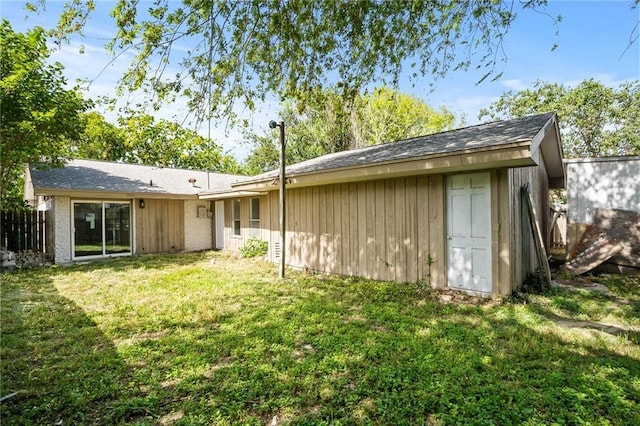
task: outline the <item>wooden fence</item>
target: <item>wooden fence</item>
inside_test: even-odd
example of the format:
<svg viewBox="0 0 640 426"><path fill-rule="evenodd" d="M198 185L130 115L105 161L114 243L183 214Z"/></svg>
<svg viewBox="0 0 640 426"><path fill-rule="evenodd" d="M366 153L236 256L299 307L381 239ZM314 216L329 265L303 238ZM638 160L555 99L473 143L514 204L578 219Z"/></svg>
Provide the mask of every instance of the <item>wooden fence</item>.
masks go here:
<svg viewBox="0 0 640 426"><path fill-rule="evenodd" d="M0 246L9 250L17 252L27 250L41 252L45 252L45 211L39 211L7 212L3 211L0 214Z"/></svg>

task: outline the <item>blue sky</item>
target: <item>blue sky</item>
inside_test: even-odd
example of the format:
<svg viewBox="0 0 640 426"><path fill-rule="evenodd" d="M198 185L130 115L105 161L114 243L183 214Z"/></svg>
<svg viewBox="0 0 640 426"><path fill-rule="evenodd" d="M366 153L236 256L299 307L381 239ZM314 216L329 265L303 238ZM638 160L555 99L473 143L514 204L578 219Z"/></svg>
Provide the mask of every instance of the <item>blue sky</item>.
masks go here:
<svg viewBox="0 0 640 426"><path fill-rule="evenodd" d="M631 38L639 35L640 10L630 10L631 1L584 1L550 0L544 14L528 11L519 14L504 43L507 64L498 66L504 75L498 81L476 84L483 74L474 70L452 72L446 78L435 81L435 89L430 86L427 78L414 81L413 85L404 79L400 83L400 90L421 98L433 107L445 106L459 117L464 116L467 124L477 124L479 108L487 107L507 90L520 90L530 87L535 80L573 85L585 79L592 78L611 86L640 78L640 42L628 46ZM65 74L70 81L80 78L93 80L87 96L113 95L117 80L129 62L123 60L108 66L109 58L102 47L113 33L113 26L108 15L115 2L97 0L97 9L86 30L87 38L83 40L73 39L72 43L54 54L51 58L65 65ZM48 28L55 26L63 2L48 0L46 12L39 15L28 15L24 8L25 1L2 0L0 4L0 16L10 21L15 31L24 31L38 25ZM247 145L240 143L240 132L232 129L225 132L221 124L213 128L211 136L229 152L241 159L247 154ZM269 119L276 119L277 103L269 102L248 118L255 129L266 130ZM176 117L180 120L186 113L186 109L179 101L161 111L159 115L167 118ZM551 18L562 14L562 21L555 27ZM85 54L78 54L79 44L84 44ZM106 114L109 119L114 120L114 114ZM200 129L201 133L207 135L207 129ZM559 46L552 51L554 43Z"/></svg>

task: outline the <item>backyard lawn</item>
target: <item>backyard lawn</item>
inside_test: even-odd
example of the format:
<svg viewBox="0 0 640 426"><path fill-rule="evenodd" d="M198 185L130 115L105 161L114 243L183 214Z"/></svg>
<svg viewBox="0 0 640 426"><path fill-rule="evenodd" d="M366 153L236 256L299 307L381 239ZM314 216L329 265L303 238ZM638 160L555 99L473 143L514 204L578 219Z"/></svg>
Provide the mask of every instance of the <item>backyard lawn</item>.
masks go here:
<svg viewBox="0 0 640 426"><path fill-rule="evenodd" d="M543 295L523 295L495 302L430 291L424 285L377 282L361 279L290 272L284 281L277 280L277 265L237 258L225 253L208 252L195 254L133 257L82 265L15 271L1 274L1 397L19 392L0 403L0 424L107 424L444 424L640 424L640 278L604 275L594 278L607 283L614 295L557 289Z"/></svg>

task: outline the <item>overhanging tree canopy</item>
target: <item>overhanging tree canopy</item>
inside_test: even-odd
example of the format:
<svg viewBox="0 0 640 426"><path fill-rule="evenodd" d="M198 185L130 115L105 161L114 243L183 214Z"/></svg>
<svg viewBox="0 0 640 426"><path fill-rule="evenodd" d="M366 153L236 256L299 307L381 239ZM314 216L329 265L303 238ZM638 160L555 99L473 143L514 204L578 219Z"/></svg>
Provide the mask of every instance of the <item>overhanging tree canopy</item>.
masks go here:
<svg viewBox="0 0 640 426"><path fill-rule="evenodd" d="M227 173L238 173L239 166L233 156L223 153L221 147L212 140L204 137L192 130L184 127L178 123L146 114L135 113L119 116L117 125L107 122L103 116L96 112L90 112L83 115L84 129L73 148L75 158L111 161L199 170L206 170Z"/></svg>
<svg viewBox="0 0 640 426"><path fill-rule="evenodd" d="M488 107L480 111L480 118L500 119L522 117L527 115L550 111L556 111L560 117L560 129L562 133L564 154L567 157L593 157L623 155L636 155L640 154L640 80L636 80L621 84L618 88L612 88L592 79L581 81L576 87L568 87L562 84L537 81L533 83L533 88L516 92L508 91Z"/></svg>
<svg viewBox="0 0 640 426"><path fill-rule="evenodd" d="M118 32L109 46L116 52L131 48L138 54L121 81L124 88L149 90L159 103L179 93L188 97L190 107L202 117L230 115L237 100L251 107L267 93L279 94L284 99L304 100L321 88L337 84L343 88L345 97L354 96L372 82L394 84L404 72L415 78L427 75L436 78L453 69L466 69L472 66L485 70L483 79L500 77L496 64L506 58L501 44L516 15L516 4L526 11L545 7L546 0L375 1L371 0L254 0L240 1L218 0L158 0L148 3L131 0L119 0L112 12ZM93 8L93 0L77 0L68 2L58 28L60 36L79 30ZM180 63L178 72L172 75L166 72L168 63Z"/></svg>
<svg viewBox="0 0 640 426"><path fill-rule="evenodd" d="M63 67L59 63L47 64L48 53L44 29L38 27L25 33L15 33L7 20L1 20L0 26L0 208L9 210L19 208L23 205L22 198L22 179L23 165L27 163L42 162L53 166L60 165L70 156L70 141L75 139L82 130L80 125L81 113L89 107L90 103L82 98L78 90L66 88L66 81L62 73Z"/></svg>
<svg viewBox="0 0 640 426"><path fill-rule="evenodd" d="M429 134L454 128L456 117L445 108L436 109L432 108L419 98L395 91L387 87L382 87L374 90L369 94L347 101L334 89L321 90L305 103L285 102L279 114L287 124L287 142L286 163L291 164L335 152L382 143L389 143L406 138ZM254 146L245 163L246 173L255 174L276 168L279 162L279 151L272 136L248 132L245 138Z"/></svg>

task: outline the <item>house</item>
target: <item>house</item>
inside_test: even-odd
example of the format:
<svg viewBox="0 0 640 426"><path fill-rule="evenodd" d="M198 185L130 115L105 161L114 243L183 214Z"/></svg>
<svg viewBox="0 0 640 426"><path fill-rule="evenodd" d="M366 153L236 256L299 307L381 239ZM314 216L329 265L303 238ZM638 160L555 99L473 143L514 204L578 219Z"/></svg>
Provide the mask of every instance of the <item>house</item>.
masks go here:
<svg viewBox="0 0 640 426"><path fill-rule="evenodd" d="M565 160L567 176L567 252L571 259L577 254L576 250L583 251L585 244L579 244L585 236L585 243L596 243L595 228L600 233L604 232L610 239L609 244L603 244L602 249L608 248L613 258L612 263L640 269L640 156L619 156L620 157L585 158ZM606 249L600 261L607 261ZM585 235L587 228L592 229Z"/></svg>
<svg viewBox="0 0 640 426"><path fill-rule="evenodd" d="M533 196L543 235L548 235L548 189L564 187L565 176L556 114L549 113L486 124L354 150L331 154L286 167L286 235L285 258L287 265L309 270L401 282L423 281L436 288L450 287L485 296L499 296L511 293L537 265L528 219L521 203L521 187L528 186ZM257 236L269 242L268 259L277 263L281 251L279 234L278 171L273 171L231 184L231 190L202 192L199 198L214 201L217 211L225 212L216 226L224 231L220 247L235 251L251 236Z"/></svg>
<svg viewBox="0 0 640 426"><path fill-rule="evenodd" d="M228 190L231 184L246 177L201 171L185 170L89 160L72 160L64 168L42 169L32 166L25 169L25 198L33 203L41 200L39 209L47 211L47 251L52 254L56 263L67 263L71 261L136 254L203 250L214 248L215 232L212 223L213 213L209 201L199 199L198 194L206 190Z"/></svg>
<svg viewBox="0 0 640 426"><path fill-rule="evenodd" d="M97 168L95 162L73 162L63 170L31 171L30 181L35 195L46 195L52 198L56 240L56 260L68 261L83 256L112 256L118 249L114 235L130 232L132 242L122 253L138 253L206 248L207 243L216 248L237 251L251 236L269 242L268 260L278 262L283 249L288 266L315 271L401 282L425 281L431 287L460 289L477 295L494 296L510 294L537 265L526 209L522 204L521 189L525 185L532 193L543 236L548 231L548 189L564 187L565 176L556 114L550 113L497 122L327 155L286 167L286 247L280 247L278 189L278 170L247 178L178 170L167 182L151 175L151 171L170 174L170 170L152 169L135 172L136 177ZM100 225L105 229L103 240L87 234ZM79 237L102 243L94 250ZM192 175L201 187L197 188L184 184ZM213 218L201 217L199 207L212 212ZM102 168L140 167L102 163ZM128 232L124 225L129 220L136 225ZM68 177L57 184L55 175ZM71 241L59 246L64 236ZM158 190L148 183L152 178ZM88 163L95 164L83 171Z"/></svg>

